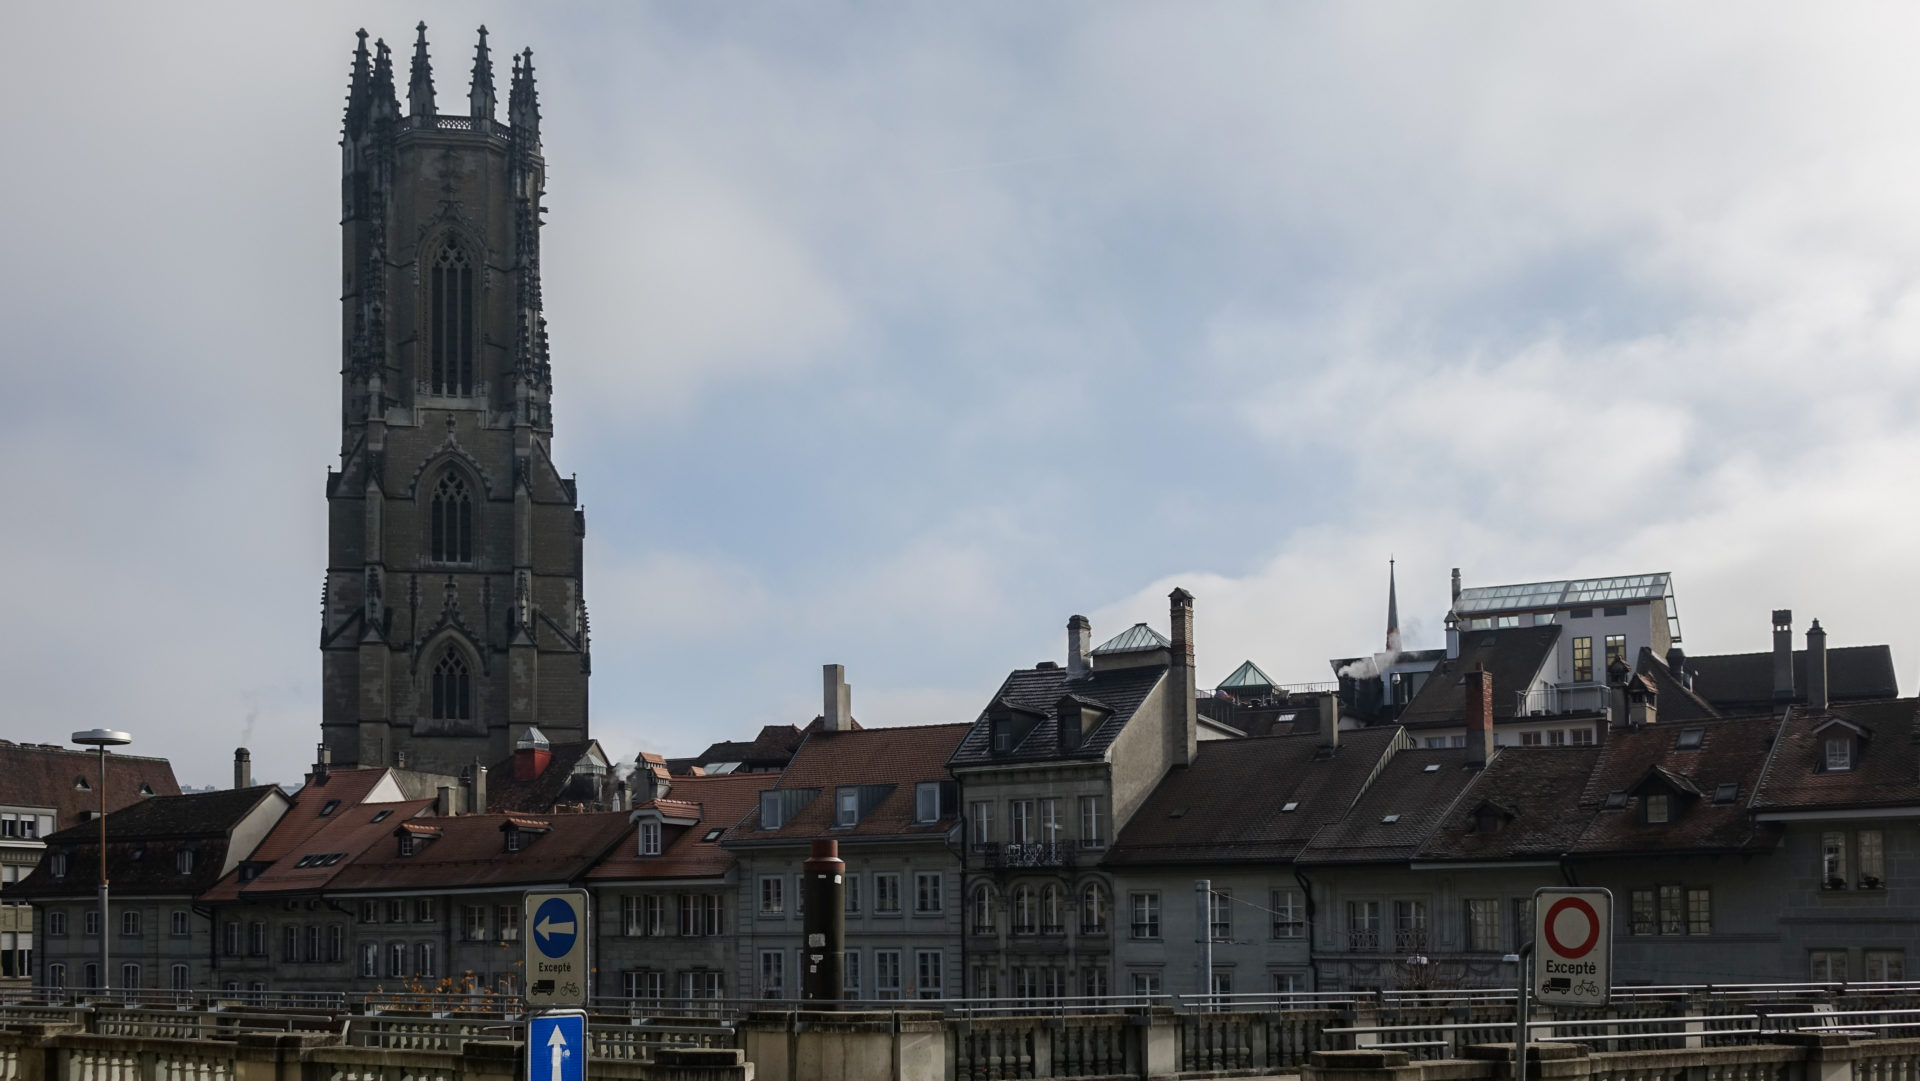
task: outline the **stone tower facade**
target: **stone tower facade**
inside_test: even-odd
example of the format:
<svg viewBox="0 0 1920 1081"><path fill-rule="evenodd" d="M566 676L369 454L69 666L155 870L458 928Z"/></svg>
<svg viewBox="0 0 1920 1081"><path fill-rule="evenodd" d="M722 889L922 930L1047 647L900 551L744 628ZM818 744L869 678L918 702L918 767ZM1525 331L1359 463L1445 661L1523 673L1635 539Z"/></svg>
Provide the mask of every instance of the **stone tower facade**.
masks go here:
<svg viewBox="0 0 1920 1081"><path fill-rule="evenodd" d="M450 774L507 758L522 733L535 724L556 744L587 739L590 647L582 580L583 519L573 479L562 476L552 460L551 373L541 304L539 234L544 172L531 50L514 57L505 120L498 119L486 29L481 28L466 101L455 112L438 109L423 23L413 55L405 107L396 93L393 58L382 41L369 53L364 30L355 53L343 133L342 461L328 476L329 554L322 604L323 740L335 764L395 765Z"/></svg>

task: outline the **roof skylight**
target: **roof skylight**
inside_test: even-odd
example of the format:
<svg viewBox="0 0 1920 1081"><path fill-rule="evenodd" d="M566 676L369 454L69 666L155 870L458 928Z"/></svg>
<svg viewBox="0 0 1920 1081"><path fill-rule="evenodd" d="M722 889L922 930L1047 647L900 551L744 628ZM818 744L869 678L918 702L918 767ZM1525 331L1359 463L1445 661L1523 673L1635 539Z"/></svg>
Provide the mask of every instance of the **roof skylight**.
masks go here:
<svg viewBox="0 0 1920 1081"><path fill-rule="evenodd" d="M1681 730L1676 743L1676 750L1698 750L1702 745L1705 729L1701 727L1689 727Z"/></svg>
<svg viewBox="0 0 1920 1081"><path fill-rule="evenodd" d="M1286 801L1281 808L1282 813L1289 813L1294 812L1298 806L1298 801Z"/></svg>

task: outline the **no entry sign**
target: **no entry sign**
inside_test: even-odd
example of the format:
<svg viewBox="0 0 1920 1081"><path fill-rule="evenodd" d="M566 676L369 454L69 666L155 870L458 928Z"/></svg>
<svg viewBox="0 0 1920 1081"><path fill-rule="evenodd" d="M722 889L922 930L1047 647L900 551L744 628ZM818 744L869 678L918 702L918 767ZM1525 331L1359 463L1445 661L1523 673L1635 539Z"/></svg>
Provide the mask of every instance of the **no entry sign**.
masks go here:
<svg viewBox="0 0 1920 1081"><path fill-rule="evenodd" d="M1534 893L1533 987L1536 1000L1544 1004L1607 1005L1611 993L1612 909L1610 892L1604 889L1565 889L1543 888Z"/></svg>

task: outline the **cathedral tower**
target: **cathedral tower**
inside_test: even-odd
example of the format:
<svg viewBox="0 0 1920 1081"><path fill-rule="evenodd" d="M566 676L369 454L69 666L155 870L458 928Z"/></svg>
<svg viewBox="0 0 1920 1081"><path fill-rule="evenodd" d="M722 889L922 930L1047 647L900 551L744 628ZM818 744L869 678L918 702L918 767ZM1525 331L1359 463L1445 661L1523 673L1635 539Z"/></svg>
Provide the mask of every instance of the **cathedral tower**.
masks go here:
<svg viewBox="0 0 1920 1081"><path fill-rule="evenodd" d="M445 773L504 760L527 728L536 725L555 744L587 739L590 649L582 580L584 521L573 482L552 461L551 377L539 279L539 234L544 172L531 50L513 57L506 117L496 118L492 59L481 27L466 101L455 112L438 109L424 23L414 47L404 108L396 92L393 58L383 41L369 51L364 30L355 53L343 132L342 462L328 475L329 555L322 602L323 740L335 764L396 765Z"/></svg>

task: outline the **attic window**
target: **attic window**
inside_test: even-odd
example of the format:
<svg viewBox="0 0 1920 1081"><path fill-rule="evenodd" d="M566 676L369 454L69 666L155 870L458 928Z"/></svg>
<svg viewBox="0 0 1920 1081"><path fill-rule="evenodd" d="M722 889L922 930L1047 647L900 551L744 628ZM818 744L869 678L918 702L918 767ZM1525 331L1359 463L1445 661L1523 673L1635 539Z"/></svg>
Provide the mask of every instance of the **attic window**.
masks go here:
<svg viewBox="0 0 1920 1081"><path fill-rule="evenodd" d="M76 790L85 791L91 791L91 785L84 776L77 776L73 786Z"/></svg>
<svg viewBox="0 0 1920 1081"><path fill-rule="evenodd" d="M1623 791L1615 791L1608 794L1604 805L1606 809L1624 809L1628 803L1628 795Z"/></svg>
<svg viewBox="0 0 1920 1081"><path fill-rule="evenodd" d="M146 850L146 846L144 842L140 842L133 845L130 855L132 860L137 861L143 860Z"/></svg>
<svg viewBox="0 0 1920 1081"><path fill-rule="evenodd" d="M522 844L522 831L516 828L510 828L504 831L505 841L505 851L510 852L517 852L521 850Z"/></svg>
<svg viewBox="0 0 1920 1081"><path fill-rule="evenodd" d="M1433 764L1429 764L1424 767L1423 772L1437 772L1439 769L1439 765L1435 763Z"/></svg>
<svg viewBox="0 0 1920 1081"><path fill-rule="evenodd" d="M56 851L49 856L49 870L54 878L64 878L68 872L68 854L64 851Z"/></svg>
<svg viewBox="0 0 1920 1081"><path fill-rule="evenodd" d="M392 812L390 809L385 809L376 813L370 821L376 824L382 822L390 816Z"/></svg>
<svg viewBox="0 0 1920 1081"><path fill-rule="evenodd" d="M1850 771L1852 763L1852 740L1846 735L1834 735L1826 738L1824 742L1824 769L1829 772Z"/></svg>
<svg viewBox="0 0 1920 1081"><path fill-rule="evenodd" d="M662 850L662 822L649 820L639 823L638 835L640 856L659 856Z"/></svg>
<svg viewBox="0 0 1920 1081"><path fill-rule="evenodd" d="M1396 823L1400 820L1400 815L1396 813L1384 815L1380 821L1384 824L1389 824Z"/></svg>
<svg viewBox="0 0 1920 1081"><path fill-rule="evenodd" d="M399 838L398 853L400 857L407 858L412 857L415 853L415 845L413 835L407 832Z"/></svg>
<svg viewBox="0 0 1920 1081"><path fill-rule="evenodd" d="M1717 786L1714 797L1714 804L1728 804L1734 802L1738 788L1737 782L1723 782Z"/></svg>
<svg viewBox="0 0 1920 1081"><path fill-rule="evenodd" d="M179 874L191 874L194 869L194 852L190 849L179 851L176 855L176 869Z"/></svg>
<svg viewBox="0 0 1920 1081"><path fill-rule="evenodd" d="M1645 796L1643 801L1646 824L1664 824L1670 821L1671 813L1670 796L1665 793L1653 793Z"/></svg>
<svg viewBox="0 0 1920 1081"><path fill-rule="evenodd" d="M313 854L309 854L300 858L294 865L295 868L302 868L312 866L318 857Z"/></svg>
<svg viewBox="0 0 1920 1081"><path fill-rule="evenodd" d="M154 789L147 783L143 781L139 786L138 793L140 796L147 797L155 795Z"/></svg>
<svg viewBox="0 0 1920 1081"><path fill-rule="evenodd" d="M328 799L318 813L318 817L328 817L337 809L340 803L340 799Z"/></svg>
<svg viewBox="0 0 1920 1081"><path fill-rule="evenodd" d="M1290 813L1296 810L1298 806L1298 801L1286 801L1281 808L1282 813Z"/></svg>
<svg viewBox="0 0 1920 1081"><path fill-rule="evenodd" d="M1705 730L1701 727L1690 727L1681 730L1676 743L1676 750L1698 750L1702 745Z"/></svg>
<svg viewBox="0 0 1920 1081"><path fill-rule="evenodd" d="M720 828L716 828L708 831L703 838L703 843L711 843L717 840L724 831Z"/></svg>

